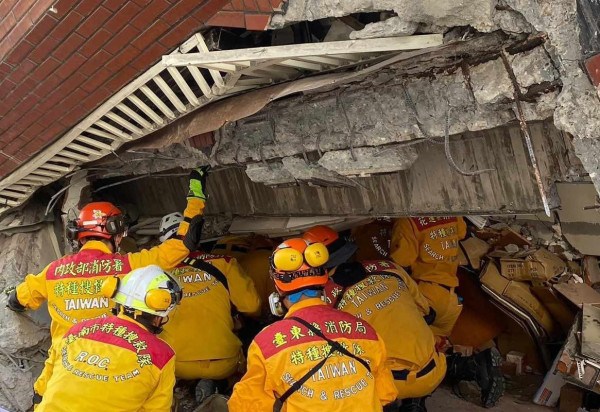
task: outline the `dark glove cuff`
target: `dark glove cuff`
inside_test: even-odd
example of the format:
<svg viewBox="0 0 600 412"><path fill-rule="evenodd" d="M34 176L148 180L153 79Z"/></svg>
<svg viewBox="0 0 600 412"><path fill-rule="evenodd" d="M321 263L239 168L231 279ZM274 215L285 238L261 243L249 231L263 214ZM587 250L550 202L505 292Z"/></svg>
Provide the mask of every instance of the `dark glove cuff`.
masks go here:
<svg viewBox="0 0 600 412"><path fill-rule="evenodd" d="M425 320L428 325L432 325L434 322L436 318L436 311L431 307L428 315L424 316L424 318Z"/></svg>
<svg viewBox="0 0 600 412"><path fill-rule="evenodd" d="M26 307L21 304L18 300L16 295L16 291L12 291L8 298L7 307L11 310L17 312L22 312L26 310Z"/></svg>

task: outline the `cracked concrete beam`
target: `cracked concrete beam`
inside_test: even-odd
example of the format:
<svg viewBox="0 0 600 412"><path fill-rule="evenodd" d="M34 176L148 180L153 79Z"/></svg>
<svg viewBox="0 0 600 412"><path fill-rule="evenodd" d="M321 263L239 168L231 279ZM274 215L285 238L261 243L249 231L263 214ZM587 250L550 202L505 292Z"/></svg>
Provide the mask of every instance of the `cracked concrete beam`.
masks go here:
<svg viewBox="0 0 600 412"><path fill-rule="evenodd" d="M470 76L459 71L427 77L400 79L394 71L383 72L362 82L348 86L345 90L291 98L274 102L258 114L228 125L223 128L215 156L221 164L231 164L264 161L313 152L325 152L365 147L374 147L419 139L443 136L447 113L450 107L449 128L451 134L490 129L516 120L513 105L512 85L502 63L498 60L470 68ZM555 93L543 94L528 104L527 120L542 120L551 117ZM529 73L523 84L533 79L547 79L547 74ZM522 64L523 68L546 70L547 65L532 65Z"/></svg>

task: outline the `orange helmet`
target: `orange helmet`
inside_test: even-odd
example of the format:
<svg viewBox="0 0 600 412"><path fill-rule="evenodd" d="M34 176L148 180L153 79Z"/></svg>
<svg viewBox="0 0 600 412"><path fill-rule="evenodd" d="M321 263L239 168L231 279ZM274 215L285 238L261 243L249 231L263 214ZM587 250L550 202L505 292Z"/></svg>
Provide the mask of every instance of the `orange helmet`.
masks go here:
<svg viewBox="0 0 600 412"><path fill-rule="evenodd" d="M70 223L67 227L68 235L79 240L89 237L97 237L106 239L110 239L115 235L123 233L127 230L124 216L120 210L110 202L93 202L86 205L81 209L78 219Z"/></svg>
<svg viewBox="0 0 600 412"><path fill-rule="evenodd" d="M335 230L328 226L322 225L316 225L303 234L303 239L307 240L310 242L316 242L324 244L327 247L330 257L325 266L326 268L330 269L348 261L358 248L354 243L341 238Z"/></svg>
<svg viewBox="0 0 600 412"><path fill-rule="evenodd" d="M276 248L271 257L271 266L270 273L279 291L287 293L297 291L311 287L322 287L327 283L328 275L323 265L326 263L329 256L327 249L322 243L313 243L301 238L293 238L285 241Z"/></svg>

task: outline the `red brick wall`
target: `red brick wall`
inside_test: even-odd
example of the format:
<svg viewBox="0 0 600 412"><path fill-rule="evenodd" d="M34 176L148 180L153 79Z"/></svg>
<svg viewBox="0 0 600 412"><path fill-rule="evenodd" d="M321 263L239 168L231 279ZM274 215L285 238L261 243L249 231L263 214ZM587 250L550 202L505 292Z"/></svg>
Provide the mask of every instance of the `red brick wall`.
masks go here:
<svg viewBox="0 0 600 412"><path fill-rule="evenodd" d="M229 1L226 0L28 0L0 0L0 16L4 16L0 24L0 149L0 178L7 174L46 145L62 135L120 89L150 67L200 28ZM57 13L47 11L53 4Z"/></svg>
<svg viewBox="0 0 600 412"><path fill-rule="evenodd" d="M223 7L222 11L215 14L212 18L208 20L207 24L211 26L215 26L244 28L248 30L259 31L266 29L273 14L277 12L281 12L287 0L230 0L227 5Z"/></svg>

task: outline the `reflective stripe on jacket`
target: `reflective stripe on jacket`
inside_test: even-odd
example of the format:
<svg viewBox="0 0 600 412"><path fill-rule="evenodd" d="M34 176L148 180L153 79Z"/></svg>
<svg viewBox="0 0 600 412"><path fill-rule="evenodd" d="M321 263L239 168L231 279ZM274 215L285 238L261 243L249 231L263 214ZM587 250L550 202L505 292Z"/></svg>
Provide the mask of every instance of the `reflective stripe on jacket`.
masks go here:
<svg viewBox="0 0 600 412"><path fill-rule="evenodd" d="M149 332L140 324L125 316L110 316L105 318L88 320L72 327L61 341L52 347L47 367L51 369L51 376L41 403L36 411L68 412L75 411L93 411L100 410L125 412L142 411L169 412L171 407L175 381L174 368L174 352L167 344Z"/></svg>
<svg viewBox="0 0 600 412"><path fill-rule="evenodd" d="M458 287L458 279L456 275L458 264L459 241L466 236L466 225L462 217L415 217L397 219L393 226L390 257L397 263L404 267L410 267L412 271L411 276L416 280L433 282L450 287Z"/></svg>
<svg viewBox="0 0 600 412"><path fill-rule="evenodd" d="M329 307L318 298L304 300L292 306L285 318L293 315L313 324L329 338L338 342L351 352L370 363L371 373L357 361L347 356L334 352L320 369L302 385L300 389L289 397L283 406L283 410L288 412L313 410L318 411L377 411L395 399L397 393L390 370L385 366L386 352L384 344L373 328L364 321ZM276 396L281 397L293 383L301 378L330 352L331 346L299 323L290 319L284 319L269 326L259 333L249 348L247 373L235 387L228 405L230 411L272 411Z"/></svg>
<svg viewBox="0 0 600 412"><path fill-rule="evenodd" d="M234 258L194 252L189 256L204 261L215 267L226 277L229 291L215 278L207 273L188 265L181 265L170 273L176 277L183 289L184 298L171 315L169 321L164 327L161 337L172 346L176 353L178 362L187 361L219 359L232 358L240 352L241 342L233 332L234 325L231 313L232 303L239 312L254 315L260 310L260 300L253 283Z"/></svg>

